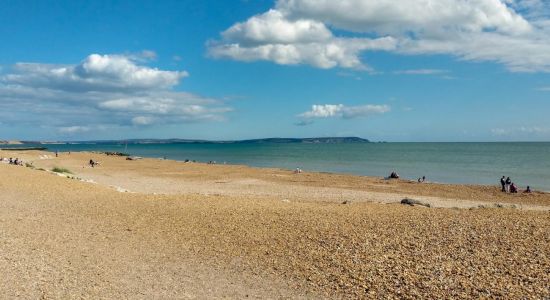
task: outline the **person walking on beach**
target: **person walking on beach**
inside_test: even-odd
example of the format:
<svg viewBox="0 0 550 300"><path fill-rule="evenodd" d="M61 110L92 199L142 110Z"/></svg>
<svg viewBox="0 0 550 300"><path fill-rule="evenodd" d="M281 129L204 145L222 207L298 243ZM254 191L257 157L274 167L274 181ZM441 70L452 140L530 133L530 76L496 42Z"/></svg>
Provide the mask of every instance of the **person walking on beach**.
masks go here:
<svg viewBox="0 0 550 300"><path fill-rule="evenodd" d="M510 187L512 182L510 178L511 177L507 177L506 181L505 182L505 192L509 193L510 191Z"/></svg>
<svg viewBox="0 0 550 300"><path fill-rule="evenodd" d="M501 180L500 178L501 187L502 189L501 190L502 192L506 192L505 185L505 176L502 176Z"/></svg>

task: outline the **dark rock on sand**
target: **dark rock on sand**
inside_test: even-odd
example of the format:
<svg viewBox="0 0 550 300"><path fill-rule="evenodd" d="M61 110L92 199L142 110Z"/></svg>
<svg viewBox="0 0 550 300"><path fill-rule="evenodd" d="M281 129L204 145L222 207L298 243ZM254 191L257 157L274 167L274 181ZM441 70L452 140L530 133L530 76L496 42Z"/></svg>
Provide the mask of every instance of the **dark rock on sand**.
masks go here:
<svg viewBox="0 0 550 300"><path fill-rule="evenodd" d="M405 204L413 206L415 205L419 205L427 207L431 207L432 206L428 203L425 203L418 200L408 198L404 198L406 199L401 200L401 204Z"/></svg>

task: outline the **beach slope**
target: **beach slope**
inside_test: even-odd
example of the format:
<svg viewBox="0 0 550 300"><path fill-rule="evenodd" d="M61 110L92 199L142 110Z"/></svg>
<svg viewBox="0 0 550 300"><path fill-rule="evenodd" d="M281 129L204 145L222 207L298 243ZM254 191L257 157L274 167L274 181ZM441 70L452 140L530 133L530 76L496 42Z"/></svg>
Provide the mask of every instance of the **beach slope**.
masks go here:
<svg viewBox="0 0 550 300"><path fill-rule="evenodd" d="M148 159L128 161L123 158L90 153L63 153L57 158L52 153L32 151L9 154L22 158L34 167L25 167L0 164L0 270L6 279L0 283L0 298L246 298L464 298L482 297L507 298L542 298L550 296L550 220L548 194L501 195L496 187L419 184L337 174L297 174L284 170L198 164ZM430 207L399 204L401 196L432 202ZM49 172L54 166L72 171L62 176ZM94 169L85 164L91 158L101 164Z"/></svg>

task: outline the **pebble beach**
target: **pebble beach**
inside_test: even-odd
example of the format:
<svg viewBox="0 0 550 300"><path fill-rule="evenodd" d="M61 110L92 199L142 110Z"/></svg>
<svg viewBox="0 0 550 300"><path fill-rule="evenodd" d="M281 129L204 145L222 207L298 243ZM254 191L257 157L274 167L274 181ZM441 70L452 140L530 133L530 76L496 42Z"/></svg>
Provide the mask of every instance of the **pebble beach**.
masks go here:
<svg viewBox="0 0 550 300"><path fill-rule="evenodd" d="M127 160L123 157L85 152L55 153L40 151L0 151L0 157L20 157L28 167L0 164L0 268L6 279L0 282L0 298L178 298L191 299L202 298L401 299L440 298L549 299L550 292L550 193L513 194L502 194L497 186L437 184L373 177L307 172L296 174L290 170L258 168L235 165L214 165L154 159ZM402 199L414 199L419 205L402 205ZM101 163L93 168L86 163L91 159ZM51 172L53 168L64 169L67 173Z"/></svg>

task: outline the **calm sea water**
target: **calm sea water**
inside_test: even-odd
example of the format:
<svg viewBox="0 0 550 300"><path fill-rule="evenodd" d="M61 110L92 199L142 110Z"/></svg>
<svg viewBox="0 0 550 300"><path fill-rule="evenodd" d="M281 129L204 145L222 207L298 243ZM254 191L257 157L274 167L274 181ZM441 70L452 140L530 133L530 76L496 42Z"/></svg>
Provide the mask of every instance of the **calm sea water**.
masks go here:
<svg viewBox="0 0 550 300"><path fill-rule="evenodd" d="M356 144L180 144L145 144L135 145L101 144L76 144L46 145L50 151L118 151L146 157L165 157L169 159L180 160L188 159L206 162L212 160L219 163L238 164L260 167L274 167L292 169L299 167L304 170L346 173L385 177L393 170L397 171L403 178L414 179L425 175L429 181L453 183L488 184L496 185L502 175L509 176L522 188L528 185L538 190L550 191L550 142L540 143L378 143Z"/></svg>

